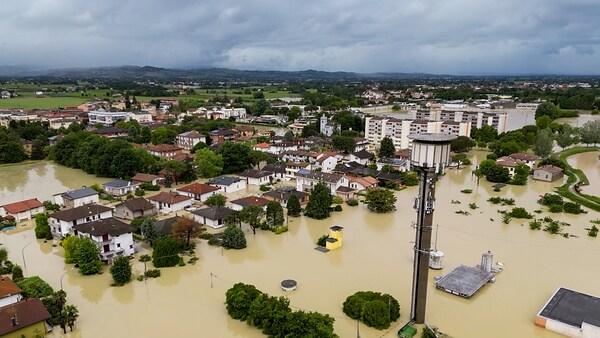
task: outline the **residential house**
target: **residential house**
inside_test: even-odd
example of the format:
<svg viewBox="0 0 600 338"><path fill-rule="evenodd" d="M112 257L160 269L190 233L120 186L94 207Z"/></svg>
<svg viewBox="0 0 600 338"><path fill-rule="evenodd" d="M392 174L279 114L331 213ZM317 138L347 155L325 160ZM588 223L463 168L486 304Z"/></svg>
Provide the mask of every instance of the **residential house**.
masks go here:
<svg viewBox="0 0 600 338"><path fill-rule="evenodd" d="M43 205L37 198L33 198L0 206L0 216L5 217L9 216L13 217L16 222L32 219L36 214L45 212L45 209Z"/></svg>
<svg viewBox="0 0 600 338"><path fill-rule="evenodd" d="M124 256L128 257L134 254L133 230L132 226L117 219L112 218L102 219L87 223L72 226L72 234L76 236L90 238L100 248L100 255L102 260L111 263L117 256Z"/></svg>
<svg viewBox="0 0 600 338"><path fill-rule="evenodd" d="M231 129L220 128L220 129L209 131L209 135L213 143L217 144L222 143L226 141L231 141L236 139L239 137L239 133L235 130Z"/></svg>
<svg viewBox="0 0 600 338"><path fill-rule="evenodd" d="M226 217L236 212L230 208L218 206L213 207L209 207L192 211L194 221L204 225L209 226L216 229L225 226L225 222L224 221Z"/></svg>
<svg viewBox="0 0 600 338"><path fill-rule="evenodd" d="M176 159L177 156L183 154L183 149L177 146L170 144L160 144L156 145L151 145L147 147L147 150L151 155L170 160Z"/></svg>
<svg viewBox="0 0 600 338"><path fill-rule="evenodd" d="M86 186L81 188L54 195L53 198L54 203L67 208L73 208L81 206L87 204L95 203L99 203L99 193L95 190Z"/></svg>
<svg viewBox="0 0 600 338"><path fill-rule="evenodd" d="M218 187L222 193L231 193L242 190L246 189L246 180L243 180L237 177L231 176L218 176L220 177L213 178L208 181L208 184L214 186Z"/></svg>
<svg viewBox="0 0 600 338"><path fill-rule="evenodd" d="M118 197L124 196L130 193L134 193L136 189L141 185L135 182L122 180L123 179L117 179L103 184L103 188L106 193L113 196Z"/></svg>
<svg viewBox="0 0 600 338"><path fill-rule="evenodd" d="M258 151L270 153L270 144L265 142L261 142L263 143L258 143L254 145L253 146L253 150Z"/></svg>
<svg viewBox="0 0 600 338"><path fill-rule="evenodd" d="M344 175L335 173L329 173L306 170L301 170L296 173L296 190L303 192L311 191L316 184L320 183L324 183L329 189L331 194L335 195L338 188L342 186L348 187L348 179Z"/></svg>
<svg viewBox="0 0 600 338"><path fill-rule="evenodd" d="M190 184L177 189L177 192L183 195L188 196L198 201L204 202L210 197L214 195L218 194L220 189L218 187L202 183L197 182Z"/></svg>
<svg viewBox="0 0 600 338"><path fill-rule="evenodd" d="M23 299L22 291L9 277L5 276L0 276L0 308L5 306L19 302Z"/></svg>
<svg viewBox="0 0 600 338"><path fill-rule="evenodd" d="M373 154L363 149L363 150L358 151L350 154L350 161L356 162L361 164L365 166L372 162L375 157Z"/></svg>
<svg viewBox="0 0 600 338"><path fill-rule="evenodd" d="M284 163L286 170L286 177L289 179L294 179L296 175L297 172L301 170L310 170L313 166L306 162L287 162L285 163Z"/></svg>
<svg viewBox="0 0 600 338"><path fill-rule="evenodd" d="M268 171L252 169L248 169L240 174L240 178L241 177L246 180L246 184L251 185L256 185L258 186L270 183L273 177L273 173Z"/></svg>
<svg viewBox="0 0 600 338"><path fill-rule="evenodd" d="M521 164L525 164L520 161L514 159L508 156L504 156L502 157L501 157L496 160L496 164L507 169L508 169L510 177L512 177L515 173L516 167Z"/></svg>
<svg viewBox="0 0 600 338"><path fill-rule="evenodd" d="M562 178L564 176L563 169L559 167L551 165L545 165L535 169L533 173L533 179L549 182L552 182Z"/></svg>
<svg viewBox="0 0 600 338"><path fill-rule="evenodd" d="M186 209L192 205L192 198L186 195L182 195L175 192L161 192L156 195L149 197L148 199L155 207L159 212L166 213L176 212L182 210Z"/></svg>
<svg viewBox="0 0 600 338"><path fill-rule="evenodd" d="M131 179L133 183L140 184L140 185L145 183L157 186L163 182L164 182L164 177L162 176L150 174L142 173L137 173Z"/></svg>
<svg viewBox="0 0 600 338"><path fill-rule="evenodd" d="M142 197L138 197L125 200L124 202L120 203L115 206L114 215L119 218L124 219L132 220L139 217L152 216L156 215L156 210L153 204L149 202L149 201Z"/></svg>
<svg viewBox="0 0 600 338"><path fill-rule="evenodd" d="M193 130L179 134L176 138L176 145L181 148L190 151L200 142L206 143L206 137L197 131Z"/></svg>
<svg viewBox="0 0 600 338"><path fill-rule="evenodd" d="M284 187L266 192L262 195L263 198L274 201L279 202L282 206L286 206L289 198L294 195L299 199L300 204L304 204L308 202L309 195L308 193L299 191L292 187Z"/></svg>
<svg viewBox="0 0 600 338"><path fill-rule="evenodd" d="M388 166L395 170L403 172L410 170L410 163L409 159L401 158L381 158L376 161L377 170L382 170L384 166Z"/></svg>
<svg viewBox="0 0 600 338"><path fill-rule="evenodd" d="M267 164L262 170L267 172L271 172L272 173L271 177L276 180L288 180L289 178L286 174L286 168L285 164L281 163L278 163L274 164Z"/></svg>
<svg viewBox="0 0 600 338"><path fill-rule="evenodd" d="M279 143L272 143L270 144L268 152L272 154L278 155L288 151L294 151L298 150L298 145L292 142L281 142Z"/></svg>
<svg viewBox="0 0 600 338"><path fill-rule="evenodd" d="M347 176L349 183L349 188L353 189L360 192L361 191L371 188L377 187L379 181L375 178L370 176L358 176L350 175L348 176Z"/></svg>
<svg viewBox="0 0 600 338"><path fill-rule="evenodd" d="M399 186L403 184L401 176L399 173L391 173L381 172L376 175L378 182L379 187L380 186L384 186L397 185Z"/></svg>
<svg viewBox="0 0 600 338"><path fill-rule="evenodd" d="M58 211L49 215L48 220L53 234L59 237L65 236L69 234L73 226L98 220L113 217L113 210L112 208L97 204L87 204L75 208Z"/></svg>
<svg viewBox="0 0 600 338"><path fill-rule="evenodd" d="M14 338L27 337L45 337L47 332L46 322L51 316L40 299L34 298L28 298L26 299L0 308L0 337Z"/></svg>
<svg viewBox="0 0 600 338"><path fill-rule="evenodd" d="M304 150L297 150L293 151L286 151L280 154L281 161L285 162L308 163L315 163L319 155L318 153Z"/></svg>
<svg viewBox="0 0 600 338"><path fill-rule="evenodd" d="M173 231L173 226L179 221L184 219L184 217L179 216L176 216L172 217L159 220L153 223L153 229L156 234L160 236L171 235Z"/></svg>
<svg viewBox="0 0 600 338"><path fill-rule="evenodd" d="M320 119L320 133L330 137L335 133L339 133L341 130L341 126L332 119L330 120L324 115L322 115Z"/></svg>
<svg viewBox="0 0 600 338"><path fill-rule="evenodd" d="M115 127L103 127L92 131L92 133L99 135L106 138L115 138L126 137L129 135L129 131L126 129Z"/></svg>
<svg viewBox="0 0 600 338"><path fill-rule="evenodd" d="M515 153L508 156L509 157L515 161L519 162L526 165L531 169L535 166L536 160L537 162L540 158L540 157L536 155L527 153Z"/></svg>
<svg viewBox="0 0 600 338"><path fill-rule="evenodd" d="M266 210L266 206L269 201L268 199L260 197L254 196L248 196L242 198L231 201L231 209L238 211L242 210L244 207L251 206L257 206L262 208Z"/></svg>
<svg viewBox="0 0 600 338"><path fill-rule="evenodd" d="M354 152L359 152L367 149L369 145L369 141L367 139L363 138L357 138L356 137L355 142Z"/></svg>
<svg viewBox="0 0 600 338"><path fill-rule="evenodd" d="M325 173L332 173L335 168L338 162L338 159L335 153L322 153L324 154L320 154L317 158L317 164L321 171Z"/></svg>

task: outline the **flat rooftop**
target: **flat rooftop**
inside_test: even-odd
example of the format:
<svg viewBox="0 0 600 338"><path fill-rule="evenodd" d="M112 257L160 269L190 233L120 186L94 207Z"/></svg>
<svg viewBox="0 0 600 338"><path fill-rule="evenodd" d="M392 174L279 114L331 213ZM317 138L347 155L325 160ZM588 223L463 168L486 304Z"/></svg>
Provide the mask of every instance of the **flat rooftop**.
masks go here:
<svg viewBox="0 0 600 338"><path fill-rule="evenodd" d="M494 277L493 273L484 271L476 267L471 267L463 265L459 266L449 273L443 276L435 283L437 288L462 297L469 298Z"/></svg>
<svg viewBox="0 0 600 338"><path fill-rule="evenodd" d="M538 315L545 318L558 321L576 327L581 327L583 321L584 322L600 327L600 298L568 289L564 288L559 288Z"/></svg>

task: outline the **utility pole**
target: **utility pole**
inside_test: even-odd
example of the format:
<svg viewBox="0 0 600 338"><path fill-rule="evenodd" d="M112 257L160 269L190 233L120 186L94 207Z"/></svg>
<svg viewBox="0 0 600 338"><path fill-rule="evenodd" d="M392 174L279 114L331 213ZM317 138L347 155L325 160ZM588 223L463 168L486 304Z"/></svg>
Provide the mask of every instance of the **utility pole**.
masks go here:
<svg viewBox="0 0 600 338"><path fill-rule="evenodd" d="M431 250L431 245L433 218L435 199L435 185L437 177L450 162L450 142L457 137L440 133L425 133L421 134L413 134L409 136L412 140L411 165L419 174L420 180L418 194L414 206L417 212L417 219L415 233L415 240L411 308L411 320L418 324L424 324L426 312L429 264L429 258Z"/></svg>

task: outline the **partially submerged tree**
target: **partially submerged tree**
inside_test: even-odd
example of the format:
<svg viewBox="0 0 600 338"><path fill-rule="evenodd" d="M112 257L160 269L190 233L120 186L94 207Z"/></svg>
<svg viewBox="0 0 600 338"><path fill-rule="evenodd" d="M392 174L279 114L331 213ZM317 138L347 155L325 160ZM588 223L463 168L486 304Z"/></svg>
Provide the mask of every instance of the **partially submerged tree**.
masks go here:
<svg viewBox="0 0 600 338"><path fill-rule="evenodd" d="M324 219L330 216L330 206L332 202L332 197L329 189L326 185L322 183L317 183L313 188L310 195L308 204L307 205L304 214L309 217L317 219Z"/></svg>

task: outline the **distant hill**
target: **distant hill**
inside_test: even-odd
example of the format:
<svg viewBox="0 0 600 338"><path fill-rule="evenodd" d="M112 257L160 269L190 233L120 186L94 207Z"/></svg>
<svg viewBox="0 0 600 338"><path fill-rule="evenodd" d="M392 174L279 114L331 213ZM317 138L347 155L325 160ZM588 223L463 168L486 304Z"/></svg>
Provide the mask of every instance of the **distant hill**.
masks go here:
<svg viewBox="0 0 600 338"><path fill-rule="evenodd" d="M241 70L221 68L177 69L160 68L149 66L129 66L85 68L44 69L21 66L0 66L0 77L13 77L17 78L38 77L73 79L127 80L186 81L236 81L241 82L264 81L344 81L378 79L402 79L441 78L437 75L414 73L365 73L343 72L332 72L312 70L298 71L273 71L251 70Z"/></svg>

